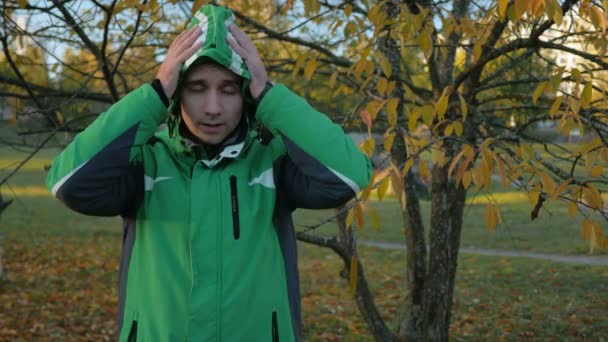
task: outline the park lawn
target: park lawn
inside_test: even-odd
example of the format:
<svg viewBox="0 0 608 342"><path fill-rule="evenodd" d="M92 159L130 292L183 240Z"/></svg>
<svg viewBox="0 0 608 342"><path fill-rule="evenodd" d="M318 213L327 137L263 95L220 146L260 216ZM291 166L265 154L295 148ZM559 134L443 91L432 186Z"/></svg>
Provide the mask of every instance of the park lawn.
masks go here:
<svg viewBox="0 0 608 342"><path fill-rule="evenodd" d="M499 184L492 183L490 195L470 193L468 204L465 209L461 245L465 247L508 249L548 253L571 254L584 254L589 252L588 242L584 241L581 236L582 216L570 217L565 206L558 202L546 202L537 219L533 221L529 218L532 207L525 194L516 192L511 188L504 188ZM51 198L44 184L46 175L44 168L52 163L52 159L58 151L57 149L43 150L25 165L21 171L10 179L7 185L0 188L2 195L7 198L16 198L14 205L5 213L6 217L0 221L1 230L11 230L17 228L13 222L24 220L20 212L14 209L20 207L27 212L26 217L43 217L45 222L55 222L54 217L66 218L73 217L61 204ZM395 200L390 199L382 201L372 200L369 205L376 209L380 217L380 228L376 230L372 226L367 216L364 227L359 230L359 237L363 239L390 242L404 242L402 222L399 206ZM334 215L335 210L323 210L319 211L297 210L294 216L297 230L305 230ZM0 180L26 155L7 148L0 148ZM501 211L503 220L493 232L488 231L484 222L486 206L489 201L497 204ZM326 235L336 235L336 226L332 221L317 228L314 232ZM421 205L425 226L428 232L430 213L430 201L421 201ZM80 215L71 219L71 224L79 225ZM18 229L29 229L27 225L23 225ZM594 253L606 253L601 250L595 250ZM101 220L100 226L106 225L105 221ZM608 232L604 221L604 232Z"/></svg>
<svg viewBox="0 0 608 342"><path fill-rule="evenodd" d="M4 265L9 279L0 283L0 341L111 341L116 333L117 295L117 279L121 237L118 220L83 217L73 214L60 221L49 222L32 217L16 223L17 228L4 233ZM487 257L462 254L460 258L455 293L451 334L453 340L519 340L523 339L546 340L599 340L608 330L608 318L605 314L608 307L608 267L577 266L526 259ZM299 258L305 341L372 341L349 293L347 281L338 277L343 263L332 251L300 243ZM405 292L404 287L405 252L362 247L359 254L382 314L394 329Z"/></svg>
<svg viewBox="0 0 608 342"><path fill-rule="evenodd" d="M0 341L60 340L93 341L111 340L115 332L115 318L117 311L117 277L121 238L120 220L116 218L91 218L71 212L44 192L44 166L52 160L52 152L32 161L2 189L4 196L16 199L14 204L0 217L0 234L4 248L3 261L9 279L0 285ZM537 339L541 340L584 339L596 340L608 330L607 306L608 267L576 266L524 259L474 256L463 254L460 259L451 332L454 340ZM306 341L367 341L371 339L348 291L348 283L338 277L342 262L332 252L307 245L300 245L300 264ZM530 224L528 217L530 205L511 195L496 193L501 202L505 224L492 233L486 231L483 222L483 203L468 206L465 212L465 227L463 233L463 246L490 247L566 253L586 252L586 245L580 239L580 224L567 222L567 215L556 207ZM378 303L393 328L403 296L404 255L402 251L390 251L361 247L360 253ZM363 238L390 241L403 241L397 205L394 201L372 202L382 216L382 227L377 231L367 225L360 231ZM304 229L303 225L316 223L334 211L296 211L297 230ZM332 234L336 228L331 223L321 227L317 232ZM0 154L0 169L7 166L5 155ZM430 205L423 201L422 206L427 218Z"/></svg>

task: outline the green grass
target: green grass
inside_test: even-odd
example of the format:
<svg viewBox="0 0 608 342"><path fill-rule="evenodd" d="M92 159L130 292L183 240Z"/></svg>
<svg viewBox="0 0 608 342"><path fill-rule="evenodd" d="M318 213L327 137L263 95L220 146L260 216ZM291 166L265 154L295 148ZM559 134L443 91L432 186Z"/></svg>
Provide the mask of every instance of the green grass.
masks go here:
<svg viewBox="0 0 608 342"><path fill-rule="evenodd" d="M583 254L588 252L588 243L581 238L581 228L582 216L570 217L565 206L557 202L547 202L536 220L532 221L530 217L531 206L525 196L516 192L511 188L504 188L498 184L492 184L490 196L469 193L469 203L465 209L461 245L467 247L510 249L549 253L574 254ZM61 224L63 219L68 219L77 226L80 221L80 216L71 212L49 196L44 183L46 175L44 167L51 164L53 158L57 153L58 149L45 149L40 152L30 161L0 190L5 197L17 199L15 203L1 218L0 226L12 231L17 226L21 229L33 229L30 220L43 217L48 229L56 222ZM377 210L381 219L381 226L379 230L373 229L367 217L365 226L360 230L360 238L390 242L404 242L403 226L399 207L395 200L373 201L369 204ZM294 218L298 230L304 230L308 226L315 225L334 214L333 210L310 211L297 209ZM0 148L0 179L10 172L26 155L7 148ZM504 222L492 233L487 230L485 224L485 201L489 199L499 205ZM425 227L428 232L430 213L430 201L420 201ZM315 232L326 235L336 235L336 225L331 222L320 227ZM101 227L107 222L101 220Z"/></svg>
<svg viewBox="0 0 608 342"><path fill-rule="evenodd" d="M86 341L111 340L115 330L117 303L116 283L121 240L120 219L87 217L72 212L46 194L41 195L32 189L44 189L44 166L51 162L55 151L44 151L1 189L5 197L15 198L15 203L0 216L0 234L3 240L3 262L10 280L0 283L0 340L25 341L44 339ZM496 340L599 340L608 330L607 307L608 267L577 266L518 258L485 257L461 254L457 276L451 330L452 339L457 341ZM580 239L580 220L569 218L563 208L552 204L532 223L529 219L530 205L505 192L496 191L496 198L500 199L505 223L492 234L486 231L483 221L485 204L473 204L466 208L462 246L519 249L560 253L586 253L586 244ZM305 341L372 341L348 290L348 283L338 275L342 267L342 261L331 251L300 244L300 261ZM405 293L404 284L405 252L360 247L360 255L381 312L391 327L395 328ZM372 202L382 217L382 227L377 232L367 224L361 231L361 238L403 242L401 219L395 201ZM297 229L302 230L302 225L318 223L334 211L301 211L296 212ZM10 171L9 165L23 156L0 148L0 177ZM334 235L336 227L331 223L320 228L317 232ZM424 218L429 216L429 202L422 202ZM14 196L11 191L24 190L20 195Z"/></svg>
<svg viewBox="0 0 608 342"><path fill-rule="evenodd" d="M460 258L453 303L453 315L450 332L452 340L461 341L527 340L550 341L597 340L608 332L608 321L605 314L608 302L605 292L608 288L608 267L575 266L520 258L509 259L461 254ZM321 341L340 336L347 341L373 341L365 331L365 324L356 313L356 308L348 291L347 280L336 278L342 267L342 262L333 253L310 246L300 245L300 262L304 312L307 341ZM405 256L403 251L385 251L373 248L360 248L360 256L366 268L366 273L382 314L394 331L398 322L399 306L405 295L403 270L405 266Z"/></svg>

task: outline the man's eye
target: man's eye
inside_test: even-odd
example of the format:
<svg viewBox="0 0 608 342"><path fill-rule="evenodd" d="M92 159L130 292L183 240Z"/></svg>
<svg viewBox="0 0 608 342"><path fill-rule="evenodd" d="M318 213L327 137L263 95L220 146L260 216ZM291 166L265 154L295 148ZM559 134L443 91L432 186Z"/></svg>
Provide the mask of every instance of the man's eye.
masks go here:
<svg viewBox="0 0 608 342"><path fill-rule="evenodd" d="M198 91L196 92L204 91L206 88L204 84L200 83L192 82L194 83L188 83L185 85L187 90L194 91Z"/></svg>
<svg viewBox="0 0 608 342"><path fill-rule="evenodd" d="M222 88L222 91L226 94L233 95L238 93L239 91L239 89L235 86L226 86Z"/></svg>

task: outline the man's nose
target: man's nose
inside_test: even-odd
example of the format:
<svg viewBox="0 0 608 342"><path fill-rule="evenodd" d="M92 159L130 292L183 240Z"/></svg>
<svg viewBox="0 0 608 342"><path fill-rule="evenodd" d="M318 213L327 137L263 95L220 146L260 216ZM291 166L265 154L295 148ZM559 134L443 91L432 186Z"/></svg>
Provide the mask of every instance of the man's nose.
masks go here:
<svg viewBox="0 0 608 342"><path fill-rule="evenodd" d="M214 115L212 116L219 115L221 112L221 94L217 91L209 91L206 97L204 104L204 113L207 115Z"/></svg>

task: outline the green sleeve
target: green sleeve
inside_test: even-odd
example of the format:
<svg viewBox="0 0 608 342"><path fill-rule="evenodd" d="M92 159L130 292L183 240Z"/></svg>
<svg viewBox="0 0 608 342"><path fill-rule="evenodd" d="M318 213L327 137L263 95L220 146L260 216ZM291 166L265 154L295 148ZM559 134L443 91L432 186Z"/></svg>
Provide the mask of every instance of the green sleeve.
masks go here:
<svg viewBox="0 0 608 342"><path fill-rule="evenodd" d="M76 137L54 161L47 177L47 186L55 197L65 183L70 181L79 170L86 169L87 174L98 176L96 181L103 181L104 175L112 175L112 170L124 168L140 155L140 146L146 142L156 131L158 126L165 120L168 114L165 106L155 90L150 84L145 84L125 96L97 118L94 122Z"/></svg>
<svg viewBox="0 0 608 342"><path fill-rule="evenodd" d="M278 133L282 136L286 137L304 152L317 160L351 187L355 193L367 186L370 180L372 169L370 161L357 147L352 138L346 136L341 127L333 122L325 115L317 111L302 98L283 85L277 84L268 91L259 104L256 115L259 120L274 133Z"/></svg>

